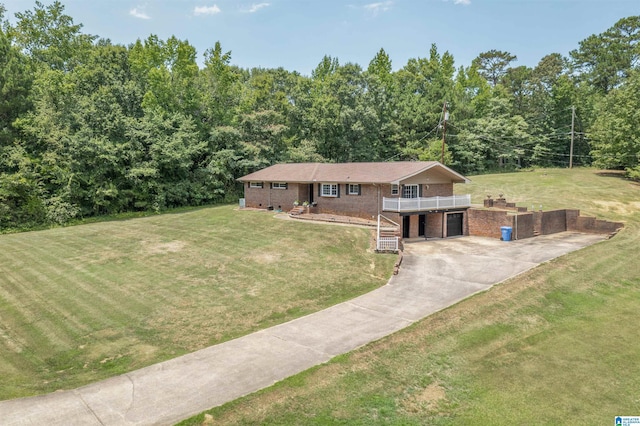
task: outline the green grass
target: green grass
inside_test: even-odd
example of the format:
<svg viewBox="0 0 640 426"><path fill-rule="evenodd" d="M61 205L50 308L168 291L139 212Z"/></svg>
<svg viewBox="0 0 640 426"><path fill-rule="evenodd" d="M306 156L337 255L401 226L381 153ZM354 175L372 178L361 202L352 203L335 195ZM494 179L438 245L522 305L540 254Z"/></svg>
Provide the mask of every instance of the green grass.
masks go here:
<svg viewBox="0 0 640 426"><path fill-rule="evenodd" d="M474 203L481 203L487 193L496 197L499 193L523 206L543 204L543 208L580 208L583 213L626 223L626 227L614 238L552 261L451 307L386 338L254 394L209 411L184 422L190 424L423 425L612 424L615 415L637 415L640 411L640 329L636 321L640 298L640 266L636 252L640 244L640 185L617 176L590 169L548 170L472 177L472 183L455 189L460 193L472 193Z"/></svg>
<svg viewBox="0 0 640 426"><path fill-rule="evenodd" d="M164 360L286 321L362 294L384 284L390 276L395 257L370 252L370 230L281 220L266 212L236 211L230 205L121 221L114 221L0 236L0 399L7 399L74 387Z"/></svg>

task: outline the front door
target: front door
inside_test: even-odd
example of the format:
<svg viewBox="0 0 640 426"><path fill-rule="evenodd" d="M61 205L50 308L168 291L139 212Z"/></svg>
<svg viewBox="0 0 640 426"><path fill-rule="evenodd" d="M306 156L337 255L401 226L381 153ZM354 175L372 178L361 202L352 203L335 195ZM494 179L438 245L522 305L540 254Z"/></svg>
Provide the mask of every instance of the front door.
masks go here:
<svg viewBox="0 0 640 426"><path fill-rule="evenodd" d="M402 232L403 238L409 238L410 234L410 216L403 216L402 228Z"/></svg>
<svg viewBox="0 0 640 426"><path fill-rule="evenodd" d="M425 214L421 214L420 216L419 214L419 223L418 236L420 237L424 237L425 235L426 220L426 216Z"/></svg>
<svg viewBox="0 0 640 426"><path fill-rule="evenodd" d="M447 215L447 237L458 236L463 235L463 213L452 213Z"/></svg>

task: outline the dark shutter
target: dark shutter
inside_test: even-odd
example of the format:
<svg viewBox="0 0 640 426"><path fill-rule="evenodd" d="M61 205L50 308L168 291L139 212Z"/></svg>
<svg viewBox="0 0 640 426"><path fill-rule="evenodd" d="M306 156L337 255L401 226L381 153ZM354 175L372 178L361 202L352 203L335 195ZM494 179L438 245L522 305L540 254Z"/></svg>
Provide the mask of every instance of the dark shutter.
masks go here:
<svg viewBox="0 0 640 426"><path fill-rule="evenodd" d="M361 195L362 187L362 185L360 184L358 184L358 195Z"/></svg>
<svg viewBox="0 0 640 426"><path fill-rule="evenodd" d="M285 185L285 190L289 189L288 188L288 183L283 184Z"/></svg>
<svg viewBox="0 0 640 426"><path fill-rule="evenodd" d="M423 186L424 185L420 184L418 186L418 197L422 197L422 192Z"/></svg>
<svg viewBox="0 0 640 426"><path fill-rule="evenodd" d="M340 198L340 186L341 186L340 184L336 184L337 186L337 198Z"/></svg>
<svg viewBox="0 0 640 426"><path fill-rule="evenodd" d="M322 195L321 186L323 185L319 183L318 186L318 196L321 197Z"/></svg>
<svg viewBox="0 0 640 426"><path fill-rule="evenodd" d="M273 187L273 183L271 181L270 183L270 189L274 188Z"/></svg>

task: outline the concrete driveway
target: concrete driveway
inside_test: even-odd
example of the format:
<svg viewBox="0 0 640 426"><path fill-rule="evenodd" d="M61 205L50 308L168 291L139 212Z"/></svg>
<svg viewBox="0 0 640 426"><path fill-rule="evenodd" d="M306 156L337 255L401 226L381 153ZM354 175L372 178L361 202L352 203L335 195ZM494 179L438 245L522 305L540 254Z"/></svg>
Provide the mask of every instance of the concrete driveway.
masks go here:
<svg viewBox="0 0 640 426"><path fill-rule="evenodd" d="M55 392L47 395L0 402L0 425L167 425L268 386L278 381L399 330L435 312L546 261L602 240L604 236L564 232L557 234L510 242L474 237L411 243L406 245L405 258L399 275L392 277L388 284L372 292L311 315L177 358L73 390Z"/></svg>

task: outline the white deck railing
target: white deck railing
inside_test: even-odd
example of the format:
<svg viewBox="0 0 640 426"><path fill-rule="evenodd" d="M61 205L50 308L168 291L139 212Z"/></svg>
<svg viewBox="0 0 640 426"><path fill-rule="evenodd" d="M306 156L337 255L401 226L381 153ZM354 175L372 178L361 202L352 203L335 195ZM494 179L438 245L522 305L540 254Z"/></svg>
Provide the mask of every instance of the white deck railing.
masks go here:
<svg viewBox="0 0 640 426"><path fill-rule="evenodd" d="M437 210L441 209L471 207L471 198L469 193L464 195L456 195L444 197L438 197L402 198L383 198L383 211L401 212L422 211Z"/></svg>
<svg viewBox="0 0 640 426"><path fill-rule="evenodd" d="M397 252L399 248L399 237L381 237L381 219L382 215L378 214L377 223L376 251L390 251ZM400 226L392 221L391 222L397 226Z"/></svg>
<svg viewBox="0 0 640 426"><path fill-rule="evenodd" d="M399 247L399 237L378 237L377 242L377 248L376 246L377 251L390 251L397 252Z"/></svg>

